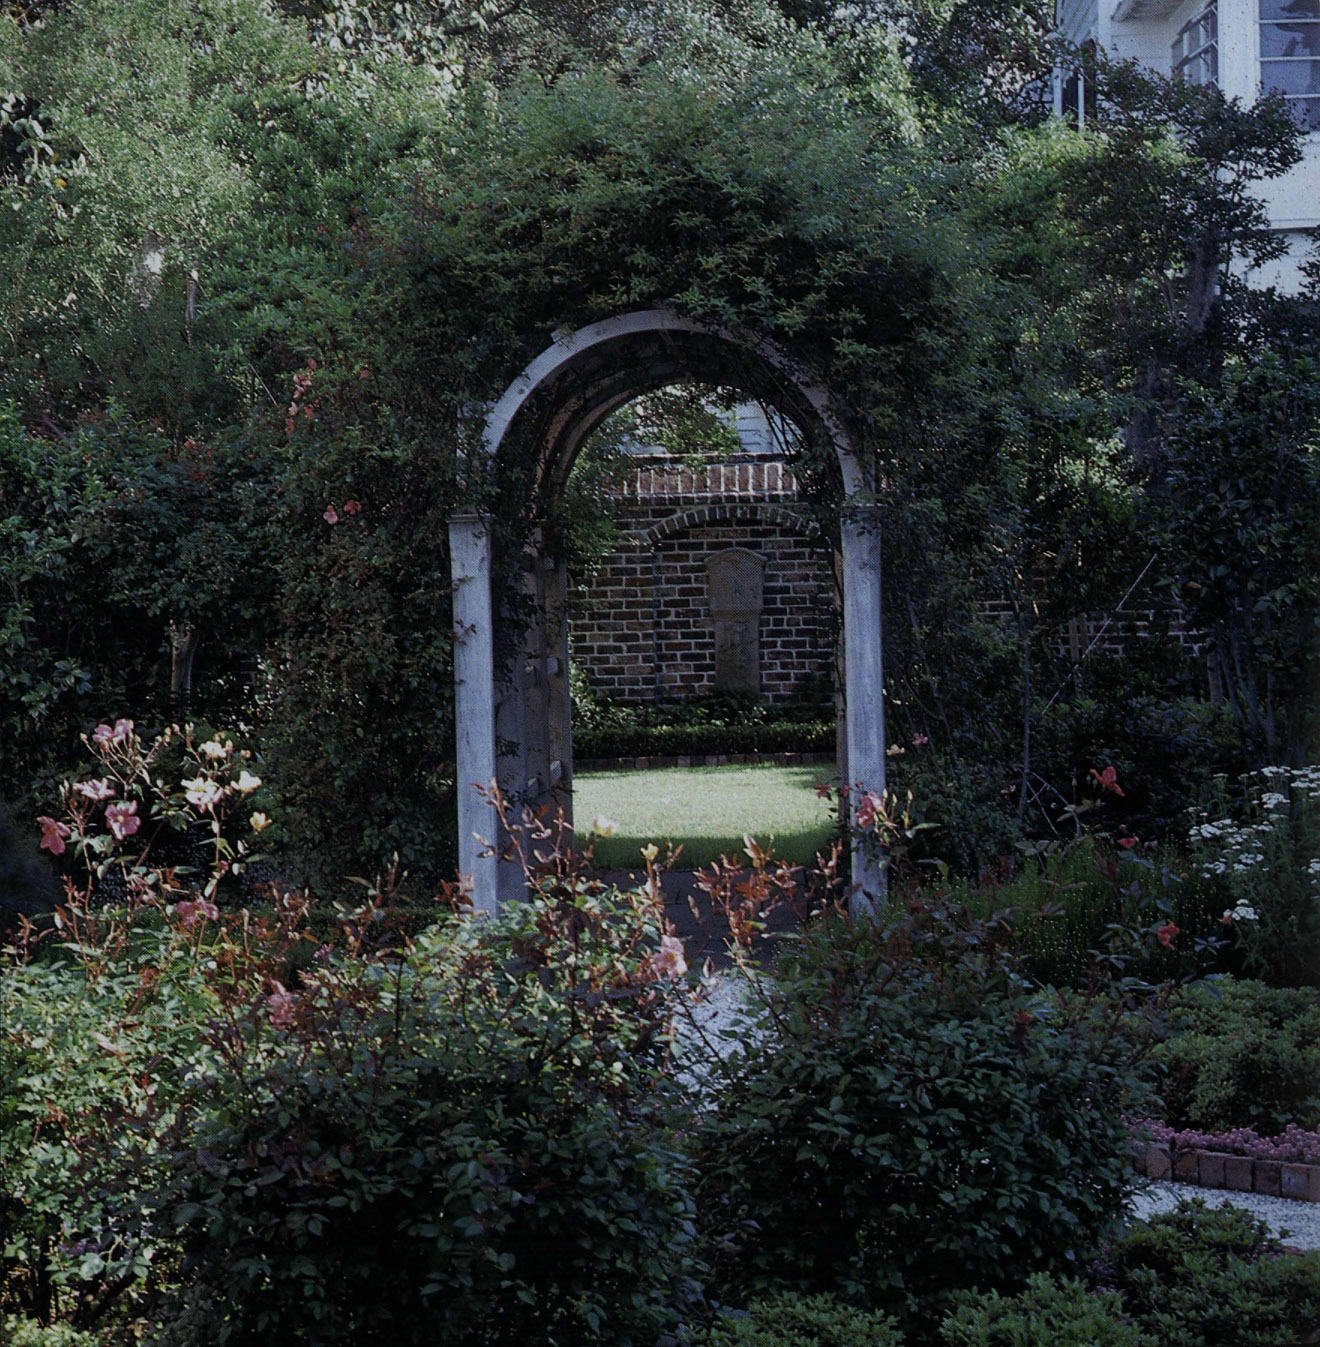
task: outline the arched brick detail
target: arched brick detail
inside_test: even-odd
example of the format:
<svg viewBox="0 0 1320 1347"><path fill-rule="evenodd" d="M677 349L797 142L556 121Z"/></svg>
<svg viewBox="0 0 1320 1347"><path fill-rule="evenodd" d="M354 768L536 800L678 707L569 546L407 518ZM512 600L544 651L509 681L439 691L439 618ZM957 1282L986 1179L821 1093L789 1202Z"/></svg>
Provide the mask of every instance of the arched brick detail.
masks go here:
<svg viewBox="0 0 1320 1347"><path fill-rule="evenodd" d="M758 502L716 503L690 507L656 523L643 531L631 531L629 536L648 546L654 546L663 540L685 530L715 523L757 523L778 524L814 539L820 537L820 528L814 520L785 506Z"/></svg>

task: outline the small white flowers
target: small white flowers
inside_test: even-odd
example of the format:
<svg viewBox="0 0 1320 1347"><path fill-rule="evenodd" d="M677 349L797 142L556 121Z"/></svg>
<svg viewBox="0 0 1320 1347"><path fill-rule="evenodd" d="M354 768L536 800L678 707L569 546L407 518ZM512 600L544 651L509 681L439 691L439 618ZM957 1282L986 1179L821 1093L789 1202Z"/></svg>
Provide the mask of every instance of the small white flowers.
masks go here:
<svg viewBox="0 0 1320 1347"><path fill-rule="evenodd" d="M619 826L617 822L602 815L598 815L591 821L591 833L604 837L613 836L617 831Z"/></svg>
<svg viewBox="0 0 1320 1347"><path fill-rule="evenodd" d="M244 768L234 786L242 794L248 794L259 788L262 783L260 778L254 775Z"/></svg>
<svg viewBox="0 0 1320 1347"><path fill-rule="evenodd" d="M250 821L250 825L253 831L258 833L270 826L271 822L270 818L263 812L254 812L251 816Z"/></svg>
<svg viewBox="0 0 1320 1347"><path fill-rule="evenodd" d="M211 760L218 760L227 756L232 747L228 748L216 740L210 740L200 745L198 751Z"/></svg>
<svg viewBox="0 0 1320 1347"><path fill-rule="evenodd" d="M1200 874L1226 877L1237 904L1223 914L1225 926L1237 921L1257 922L1260 918L1252 902L1274 892L1304 872L1320 891L1320 859L1307 859L1315 853L1315 823L1310 802L1313 795L1320 795L1320 767L1300 768L1268 767L1241 779L1245 789L1245 812L1249 821L1232 818L1202 819L1189 828L1188 837Z"/></svg>

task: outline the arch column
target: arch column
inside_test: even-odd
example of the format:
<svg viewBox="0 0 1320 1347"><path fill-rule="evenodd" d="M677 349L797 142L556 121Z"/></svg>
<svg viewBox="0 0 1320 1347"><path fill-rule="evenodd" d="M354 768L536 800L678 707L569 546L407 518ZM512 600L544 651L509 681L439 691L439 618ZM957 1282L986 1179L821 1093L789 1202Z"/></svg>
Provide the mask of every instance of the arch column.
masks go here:
<svg viewBox="0 0 1320 1347"><path fill-rule="evenodd" d="M858 844L855 820L860 799L867 790L883 797L886 787L886 768L882 642L882 561L880 512L877 504L848 502L841 513L846 730L846 767L850 817L855 823L851 857L854 892L849 905L854 916L872 910L875 901L883 900L887 887L885 869Z"/></svg>
<svg viewBox="0 0 1320 1347"><path fill-rule="evenodd" d="M491 588L490 520L475 512L458 512L449 518L449 535L453 597L456 757L459 870L463 881L469 884L474 911L494 916L498 905L497 857L492 849L498 840L498 817L492 802L480 793L494 785L496 774L494 651Z"/></svg>

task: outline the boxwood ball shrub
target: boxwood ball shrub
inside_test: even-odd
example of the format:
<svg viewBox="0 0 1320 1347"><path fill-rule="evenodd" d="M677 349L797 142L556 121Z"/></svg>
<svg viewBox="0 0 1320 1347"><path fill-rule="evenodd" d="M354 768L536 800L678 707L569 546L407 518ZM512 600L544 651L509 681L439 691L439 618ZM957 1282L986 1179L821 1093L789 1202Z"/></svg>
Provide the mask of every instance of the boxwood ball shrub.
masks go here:
<svg viewBox="0 0 1320 1347"><path fill-rule="evenodd" d="M917 906L897 922L822 922L779 967L777 981L735 1029L697 1138L701 1168L700 1206L706 1230L726 1250L716 1277L722 1291L833 1290L853 1302L894 1312L909 1323L960 1288L1016 1287L1031 1271L1071 1267L1120 1211L1128 1179L1128 1141L1116 1106L1125 1089L1140 1093L1140 1077L1125 1030L1126 1011L1116 999L1028 992L1005 924Z"/></svg>
<svg viewBox="0 0 1320 1347"><path fill-rule="evenodd" d="M1288 1254L1257 1217L1232 1205L1212 1210L1199 1200L1183 1200L1176 1209L1136 1225L1091 1268L1091 1279L1116 1290L1127 1314L1159 1347L1272 1347L1304 1339L1320 1326L1320 1253Z"/></svg>
<svg viewBox="0 0 1320 1347"><path fill-rule="evenodd" d="M1079 1279L1068 1278L1056 1280L1047 1274L1034 1274L1020 1293L1007 1297L995 1291L967 1297L940 1327L941 1341L951 1347L1099 1347L1157 1347L1155 1342L1124 1317L1121 1299L1114 1291L1094 1291Z"/></svg>
<svg viewBox="0 0 1320 1347"><path fill-rule="evenodd" d="M1263 1135L1277 1135L1290 1125L1311 1129L1320 1127L1320 999L1312 988L1275 988L1258 981L1215 978L1189 986L1170 1007L1167 1039L1156 1047L1152 1057L1161 1071L1160 1090L1165 1106L1164 1118L1173 1127L1215 1131L1249 1127Z"/></svg>
<svg viewBox="0 0 1320 1347"><path fill-rule="evenodd" d="M829 1295L804 1296L786 1292L754 1303L747 1310L724 1315L705 1341L707 1347L903 1347L903 1333L892 1320L881 1313L864 1311L848 1305Z"/></svg>

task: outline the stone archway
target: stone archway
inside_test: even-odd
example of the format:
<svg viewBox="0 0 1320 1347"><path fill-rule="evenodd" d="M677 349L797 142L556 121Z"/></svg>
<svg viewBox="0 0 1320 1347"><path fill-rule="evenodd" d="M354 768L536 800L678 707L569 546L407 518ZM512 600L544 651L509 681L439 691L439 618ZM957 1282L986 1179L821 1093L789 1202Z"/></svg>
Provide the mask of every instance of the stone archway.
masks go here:
<svg viewBox="0 0 1320 1347"><path fill-rule="evenodd" d="M684 380L716 381L748 391L799 424L827 437L835 450L846 496L841 523L847 762L839 764L843 780L880 793L885 788L880 535L874 492L853 450L845 419L827 390L816 385L790 355L765 341L712 328L663 309L625 314L569 333L554 333L554 342L516 377L484 418L481 447L494 467L516 442L529 498L549 499L562 490L579 448L609 414L646 391ZM521 892L522 873L491 852L500 839L496 811L477 789L498 780L501 789L528 804L558 803L571 809L572 753L567 657L567 575L564 567L533 546L525 560L523 590L531 616L516 656L498 677L490 521L478 513L457 513L449 521L454 607L459 858L476 910L491 913ZM854 848L853 869L859 907L882 892L884 874Z"/></svg>

